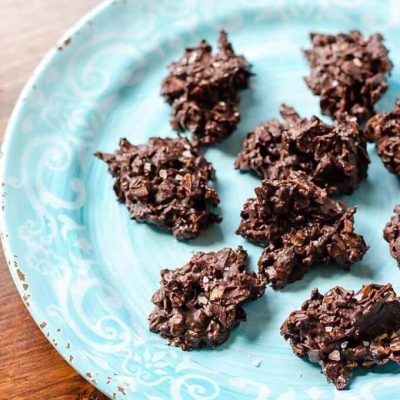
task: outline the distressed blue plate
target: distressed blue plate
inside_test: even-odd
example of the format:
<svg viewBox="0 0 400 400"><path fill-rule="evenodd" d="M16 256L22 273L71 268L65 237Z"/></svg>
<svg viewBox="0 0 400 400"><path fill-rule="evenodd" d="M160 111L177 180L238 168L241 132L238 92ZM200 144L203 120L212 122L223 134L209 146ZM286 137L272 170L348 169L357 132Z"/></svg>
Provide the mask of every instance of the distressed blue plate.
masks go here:
<svg viewBox="0 0 400 400"><path fill-rule="evenodd" d="M363 261L347 272L335 266L316 268L303 279L278 292L267 290L265 298L246 306L248 321L235 330L228 342L216 350L204 350L187 353L166 345L165 341L148 332L147 316L152 307L150 297L158 285L160 268L178 267L187 261L195 251L242 245L249 251L253 270L261 250L234 234L243 202L251 195L259 180L247 174L239 174L232 166L244 135L262 121L277 116L280 103L284 101L294 106L305 116L319 113L318 99L306 88L302 78L309 71L299 49L309 46L308 33L312 31L338 32L356 28L367 34L378 31L384 34L395 67L390 80L390 89L379 104L379 110L390 109L400 91L400 50L400 9L396 1L298 0L140 1L108 1L86 17L69 32L42 62L23 91L11 118L3 148L2 176L3 186L2 239L12 275L21 294L33 317L54 346L69 363L103 392L118 399L286 399L377 399L398 398L400 378L396 365L388 365L369 373L357 371L348 391L338 392L321 376L319 367L295 357L279 334L280 324L292 309L298 308L314 286L324 292L335 285L356 289L366 282L392 283L400 294L400 274L382 237L382 229L400 195L399 181L384 169L373 148L369 148L372 159L368 178L348 201L359 206L356 218L357 227L371 247ZM245 54L254 67L253 89L243 92L241 107L243 118L237 132L225 142L206 151L206 156L216 166L223 223L210 229L192 243L179 243L171 236L130 220L124 206L117 203L106 165L93 157L94 150L114 151L121 136L141 144L151 135L173 135L168 121L169 107L159 95L161 79L167 74L166 65L178 58L185 46L197 44L202 37L214 44L220 27L226 28L237 52Z"/></svg>

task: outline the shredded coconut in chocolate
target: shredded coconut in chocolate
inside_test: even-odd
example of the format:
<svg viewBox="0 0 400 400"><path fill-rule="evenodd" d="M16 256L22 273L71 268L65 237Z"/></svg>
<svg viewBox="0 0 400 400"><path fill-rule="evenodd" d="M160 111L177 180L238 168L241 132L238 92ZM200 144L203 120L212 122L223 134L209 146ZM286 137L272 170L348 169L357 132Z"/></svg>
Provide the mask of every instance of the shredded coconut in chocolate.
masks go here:
<svg viewBox="0 0 400 400"><path fill-rule="evenodd" d="M171 123L173 128L181 133L187 130L192 132L192 142L196 144L209 145L223 140L232 134L240 120L238 91L247 88L249 83L249 78L252 74L250 70L250 65L243 56L236 55L231 45L228 41L226 31L221 31L218 44L218 52L212 55L212 47L204 40L196 47L186 49L181 59L177 62L172 63L169 68L171 72L162 83L162 96L172 105L171 116Z"/></svg>
<svg viewBox="0 0 400 400"><path fill-rule="evenodd" d="M327 189L328 193L352 193L359 185L360 181L366 178L368 165L370 161L367 153L365 140L358 124L354 118L342 115L333 126L325 123L315 116L310 119L301 118L294 109L283 104L280 111L283 122L273 119L261 124L252 132L248 134L243 144L243 149L236 159L235 168L245 171L249 170L264 178L274 179L287 177L291 171L304 171L314 183L323 188Z"/></svg>
<svg viewBox="0 0 400 400"><path fill-rule="evenodd" d="M164 230L171 231L178 240L192 239L198 236L202 230L212 223L222 221L219 216L209 210L218 204L219 200L217 192L208 186L208 182L215 179L215 172L211 164L193 148L187 140L182 138L170 139L152 137L147 144L139 145L133 145L126 139L120 139L120 148L113 154L98 152L95 155L107 163L109 171L115 179L114 189L119 201L124 203L129 211L131 218L137 221L152 223Z"/></svg>
<svg viewBox="0 0 400 400"><path fill-rule="evenodd" d="M247 259L247 253L241 246L237 250L225 248L216 252L202 253L196 253L188 263L182 267L175 270L161 270L161 288L154 293L152 301L156 306L149 316L150 330L167 339L170 344L185 350L206 346L216 347L227 340L232 330L245 320L246 316L245 312L241 306L244 302L257 299L263 295L265 288L265 278L261 275L246 271Z"/></svg>
<svg viewBox="0 0 400 400"><path fill-rule="evenodd" d="M311 33L312 48L303 52L311 67L311 75L305 78L307 84L314 94L320 96L320 104L323 114L336 118L341 112L346 112L360 120L364 120L374 114L374 105L388 88L387 77L393 67L388 55L388 51L383 43L383 37L377 33L365 38L359 31L353 30L347 34L341 33L334 35Z"/></svg>
<svg viewBox="0 0 400 400"><path fill-rule="evenodd" d="M361 366L370 369L376 365L385 364L391 361L400 362L400 299L393 290L390 284L382 285L370 284L363 286L357 293L337 286L322 296L317 289L312 290L311 298L302 305L301 309L292 312L281 327L281 333L285 339L289 340L294 353L300 357L307 356L311 362L319 363L323 372L329 381L334 383L337 389L341 390L347 387L351 376L352 369Z"/></svg>
<svg viewBox="0 0 400 400"><path fill-rule="evenodd" d="M265 247L258 262L260 272L265 274L268 280L275 289L282 288L288 283L301 279L306 272L314 265L325 264L334 262L347 268L355 262L361 260L368 248L365 243L363 237L354 232L354 218L355 208L348 208L344 202L331 199L327 195L326 190L320 188L311 182L303 172L293 172L288 178L279 180L264 180L261 185L255 189L256 198L247 200L241 213L242 220L236 232L248 240Z"/></svg>

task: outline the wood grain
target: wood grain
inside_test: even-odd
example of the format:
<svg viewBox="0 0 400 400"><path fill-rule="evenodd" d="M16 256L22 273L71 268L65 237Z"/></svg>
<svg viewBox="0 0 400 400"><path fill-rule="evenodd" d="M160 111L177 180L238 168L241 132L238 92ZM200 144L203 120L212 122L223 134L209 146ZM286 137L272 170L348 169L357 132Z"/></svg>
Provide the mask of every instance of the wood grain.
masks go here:
<svg viewBox="0 0 400 400"><path fill-rule="evenodd" d="M97 391L66 363L50 344L33 321L19 296L8 271L4 256L1 251L0 258L0 400L76 400L102 400L107 398ZM54 45L64 32L68 28L84 14L100 2L92 0L0 0L0 133L3 137L9 116L19 93L35 67L46 52Z"/></svg>

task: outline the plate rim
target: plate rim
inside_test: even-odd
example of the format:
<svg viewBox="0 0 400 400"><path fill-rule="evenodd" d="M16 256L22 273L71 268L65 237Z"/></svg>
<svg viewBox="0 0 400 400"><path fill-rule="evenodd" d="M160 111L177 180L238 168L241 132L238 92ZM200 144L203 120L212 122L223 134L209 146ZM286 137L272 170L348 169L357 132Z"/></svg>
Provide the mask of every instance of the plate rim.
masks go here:
<svg viewBox="0 0 400 400"><path fill-rule="evenodd" d="M57 47L61 46L69 39L74 37L91 19L99 17L102 13L106 13L111 6L118 2L124 2L127 0L104 0L81 17L74 23L65 32L56 43L45 55L30 75L17 99L10 116L5 132L1 147L0 160L0 183L5 181L6 173L5 175L6 167L9 161L10 153L11 139L17 134L16 125L23 111L24 102L25 98L31 95L36 80L40 78L56 57L58 52ZM15 253L12 252L12 241L12 236L7 236L7 212L0 207L0 236L9 270L19 294L28 311L38 328L44 333L40 325L41 321L38 307L32 307L35 301L31 301L31 307L28 306L24 297L25 292L16 270L13 266L15 259ZM68 353L63 346L55 346L50 337L45 335L54 348L66 362L86 380L99 390L108 396L112 396L111 391L113 387L106 387L103 381L98 382L85 375L86 371L76 358L74 362L68 360ZM23 267L18 266L23 272Z"/></svg>
<svg viewBox="0 0 400 400"><path fill-rule="evenodd" d="M0 149L0 181L3 186L6 179L6 168L10 154L11 139L16 131L16 125L21 115L25 99L32 93L34 84L39 77L43 74L55 58L61 46L71 39L94 18L96 18L116 2L122 0L103 0L98 4L85 13L63 33L50 50L47 50L45 54L30 74L16 100L7 123ZM25 292L18 274L12 267L16 261L17 255L12 252L12 242L11 237L7 233L7 213L5 207L0 207L0 239L4 254L7 267L21 300L38 329L56 351L70 367L74 369L81 377L105 395L110 396L112 391L106 392L100 383L87 377L84 370L76 363L70 362L66 349L60 346L56 346L49 335L46 335L41 327L41 318L27 302L24 298ZM23 272L23 268L18 264L17 271ZM2 190L2 196L6 197L6 193Z"/></svg>

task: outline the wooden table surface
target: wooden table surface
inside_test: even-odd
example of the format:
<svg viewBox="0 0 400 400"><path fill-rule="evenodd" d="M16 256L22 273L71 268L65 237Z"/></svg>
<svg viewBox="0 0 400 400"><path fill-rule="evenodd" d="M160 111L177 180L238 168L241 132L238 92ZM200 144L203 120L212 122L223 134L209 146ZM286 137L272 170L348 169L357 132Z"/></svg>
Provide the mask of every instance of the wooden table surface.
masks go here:
<svg viewBox="0 0 400 400"><path fill-rule="evenodd" d="M0 257L0 399L9 400L68 400L81 399L102 400L106 398L82 378L66 363L50 344L33 321L20 298L9 273L2 251ZM27 79L44 54L55 44L64 31L68 28L84 14L101 1L95 0L0 0L0 133L3 138L7 122L17 97Z"/></svg>

